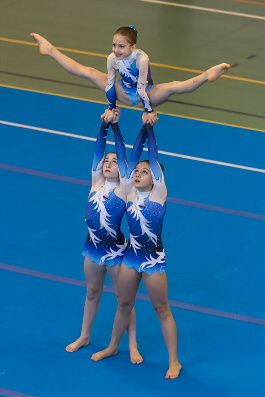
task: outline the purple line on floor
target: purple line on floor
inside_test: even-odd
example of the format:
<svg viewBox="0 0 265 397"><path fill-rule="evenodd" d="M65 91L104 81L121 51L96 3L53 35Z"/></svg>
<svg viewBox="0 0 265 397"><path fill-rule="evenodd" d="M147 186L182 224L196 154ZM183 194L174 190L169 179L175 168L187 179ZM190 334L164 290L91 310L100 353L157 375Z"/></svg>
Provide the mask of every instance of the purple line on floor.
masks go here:
<svg viewBox="0 0 265 397"><path fill-rule="evenodd" d="M257 318L219 310L208 308L186 303L176 301L172 300L168 300L171 307L175 307L181 309L192 311L224 318L265 326L265 319ZM86 282L84 281L43 272L33 270L16 266L0 263L0 270L4 270L16 273L58 282L77 286L82 287L86 287ZM144 301L150 301L149 295L138 293L137 292L136 299ZM108 286L104 286L104 292L115 294L114 293L113 287Z"/></svg>
<svg viewBox="0 0 265 397"><path fill-rule="evenodd" d="M195 202L176 198L167 197L167 201L170 202L182 205L199 208L213 211L225 213L233 215L255 219L261 220L265 221L265 215L257 214L228 208L216 206L208 204Z"/></svg>
<svg viewBox="0 0 265 397"><path fill-rule="evenodd" d="M170 202L182 205L204 209L217 212L226 213L231 215L235 215L243 217L265 221L265 215L253 213L222 207L216 206L209 204L195 202L171 197L167 197L167 202ZM87 186L91 186L91 181L82 180L74 178L62 176L54 174L37 171L25 168L18 167L0 163L0 169L16 172L24 174L36 176L75 184Z"/></svg>
<svg viewBox="0 0 265 397"><path fill-rule="evenodd" d="M89 186L91 186L91 182L86 180L82 180L74 178L58 175L50 173L43 172L29 169L10 165L6 164L0 163L0 169L16 172L29 175L41 177L53 180L56 180L64 182L82 185Z"/></svg>
<svg viewBox="0 0 265 397"><path fill-rule="evenodd" d="M19 392L7 389L1 388L0 389L0 396L9 397L35 397L35 396Z"/></svg>

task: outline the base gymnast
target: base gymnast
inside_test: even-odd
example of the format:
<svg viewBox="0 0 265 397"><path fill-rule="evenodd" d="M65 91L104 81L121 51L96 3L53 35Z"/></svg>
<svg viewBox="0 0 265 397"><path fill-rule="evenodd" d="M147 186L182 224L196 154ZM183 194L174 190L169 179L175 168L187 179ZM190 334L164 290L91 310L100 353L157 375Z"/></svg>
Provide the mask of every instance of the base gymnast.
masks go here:
<svg viewBox="0 0 265 397"><path fill-rule="evenodd" d="M128 168L127 167L124 143L117 123L112 124L114 132L117 155L121 178L127 181L122 185L126 187L127 201L127 217L130 234L130 239L125 251L118 279L118 307L115 317L110 345L104 350L95 354L91 357L93 361L98 361L107 357L117 354L119 342L127 327L134 304L137 291L140 283L143 279L151 301L161 325L169 356L169 367L164 378L169 379L178 378L181 367L177 357L177 332L175 322L168 302L165 254L161 238L162 226L166 208L166 200L167 192L161 167L158 162L158 153L152 125L147 123L148 115L143 112L143 127L135 142ZM139 161L139 147L142 152L146 138L148 143L149 161ZM106 110L105 115L105 120L111 120L111 110Z"/></svg>
<svg viewBox="0 0 265 397"><path fill-rule="evenodd" d="M108 272L113 285L115 293L117 297L117 285L118 275L126 244L125 238L120 229L121 222L126 208L124 189L121 185L123 181L120 182L116 153L108 153L105 157L105 147L108 128L108 124L103 120L97 139L92 168L92 186L88 199L86 209L86 223L88 227L88 233L83 250L84 262L84 269L87 286L87 293L85 303L81 335L77 340L66 347L67 352L73 352L84 346L89 345L90 332L95 317L98 310L100 298L102 294L105 277ZM136 320L135 311L133 308L130 318L127 329L129 340L130 359L132 363L141 363L143 360L137 349L136 336ZM118 109L115 112L116 116L119 111Z"/></svg>
<svg viewBox="0 0 265 397"><path fill-rule="evenodd" d="M55 59L66 71L76 76L88 79L96 85L102 91L106 92L110 110L116 107L116 99L128 106L132 106L137 105L149 113L148 121L155 120L156 115L153 109L164 102L172 95L192 92L208 81L212 82L225 73L229 71L230 65L226 63L222 63L212 67L203 73L185 81L176 81L154 85L151 76L149 58L142 50L136 48L136 43L138 34L135 27L130 26L119 28L114 34L112 46L112 53L108 56L107 65L107 74L90 67L79 64L59 51L43 37L35 33L30 34L34 40L38 43L41 55L48 55ZM116 80L116 70L121 75L121 80Z"/></svg>

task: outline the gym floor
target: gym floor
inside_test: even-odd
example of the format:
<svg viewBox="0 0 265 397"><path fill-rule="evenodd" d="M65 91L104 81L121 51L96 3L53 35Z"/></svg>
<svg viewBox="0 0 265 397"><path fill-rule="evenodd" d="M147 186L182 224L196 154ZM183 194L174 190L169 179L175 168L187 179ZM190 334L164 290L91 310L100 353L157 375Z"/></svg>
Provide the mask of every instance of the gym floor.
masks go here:
<svg viewBox="0 0 265 397"><path fill-rule="evenodd" d="M248 1L185 0L179 2L115 0L45 2L28 0L24 2L1 0L1 57L0 178L2 187L0 197L0 286L1 314L0 395L11 397L81 397L85 396L114 397L146 396L261 397L265 395L264 378L265 273L264 268L265 215L264 64L264 2ZM173 97L157 109L159 120L155 127L160 160L165 166L165 177L168 189L168 200L163 235L166 254L170 304L178 329L178 355L183 368L178 379L171 381L164 380L167 364L167 353L159 323L142 283L136 301L138 347L145 360L141 365L132 365L129 360L127 336L123 336L117 356L95 363L90 360L91 355L109 343L117 303L108 277L91 334L91 344L72 354L65 352L65 346L79 337L86 291L81 252L87 231L84 219L86 200L91 182L91 163L101 115L106 107L106 97L89 82L69 75L50 58L40 56L37 48L29 36L29 32L38 32L77 61L104 71L113 33L120 25L135 25L139 32L139 46L149 55L154 83L188 79L215 64L225 61L233 66L228 75L205 85L194 93ZM130 155L130 148L141 126L141 110L121 106L120 126ZM113 150L113 136L109 135L107 150ZM122 228L128 233L125 221Z"/></svg>

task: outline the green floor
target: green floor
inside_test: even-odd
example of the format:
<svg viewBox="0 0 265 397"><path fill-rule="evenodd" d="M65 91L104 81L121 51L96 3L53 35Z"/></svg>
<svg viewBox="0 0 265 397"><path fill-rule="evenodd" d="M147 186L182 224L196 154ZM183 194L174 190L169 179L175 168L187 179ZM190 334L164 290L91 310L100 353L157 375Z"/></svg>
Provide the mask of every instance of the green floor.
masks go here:
<svg viewBox="0 0 265 397"><path fill-rule="evenodd" d="M212 65L225 61L234 66L229 74L229 78L222 78L212 84L208 83L192 94L176 95L156 110L165 113L235 125L261 130L265 130L264 115L264 20L150 3L134 0L119 0L75 1L65 0L60 2L27 0L22 2L1 0L1 84L11 86L98 101L106 102L105 94L96 89L90 82L67 74L52 59L39 56L37 47L30 45L31 41L29 33L33 31L41 34L58 47L106 55L110 53L113 32L120 26L132 24L136 26L139 32L138 47L148 53L151 62L166 66L152 66L152 75L155 83L189 79L196 74L185 69L203 71ZM181 3L226 10L233 12L262 16L265 8L260 5L233 1L198 1L182 1ZM65 53L83 64L92 66L102 71L106 71L106 57L67 52Z"/></svg>

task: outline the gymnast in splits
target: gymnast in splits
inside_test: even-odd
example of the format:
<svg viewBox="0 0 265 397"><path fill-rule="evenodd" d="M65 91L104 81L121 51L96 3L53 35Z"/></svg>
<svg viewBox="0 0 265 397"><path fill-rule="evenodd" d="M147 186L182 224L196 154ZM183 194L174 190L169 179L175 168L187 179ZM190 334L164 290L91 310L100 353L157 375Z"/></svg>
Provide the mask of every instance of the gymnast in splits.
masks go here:
<svg viewBox="0 0 265 397"><path fill-rule="evenodd" d="M120 229L121 221L125 211L126 205L126 196L124 196L124 189L121 185L119 175L116 153L109 153L105 156L105 150L106 138L108 130L108 124L103 120L97 139L92 168L92 186L88 199L86 209L86 223L88 227L88 234L83 248L84 264L84 269L87 285L87 294L85 303L82 328L80 337L77 340L66 347L67 352L73 352L84 346L88 345L92 325L97 312L106 274L108 272L113 285L117 297L117 281L126 243L125 238ZM129 339L130 359L132 363L141 363L143 360L137 349L136 336L136 322L135 309L133 309L130 318L127 329ZM115 111L114 118L120 112L117 108Z"/></svg>
<svg viewBox="0 0 265 397"><path fill-rule="evenodd" d="M106 92L110 110L116 107L116 99L128 106L132 106L137 105L149 113L148 121L155 120L156 116L154 108L166 101L172 95L192 92L208 81L214 81L220 76L229 71L230 65L226 63L222 63L212 67L203 73L186 81L176 81L154 85L151 76L149 60L148 56L141 50L136 48L137 35L138 35L136 28L131 26L119 28L114 34L112 46L112 53L108 56L107 63L107 74L90 67L79 64L59 51L43 37L35 33L30 34L39 46L40 53L43 55L49 55L53 58L68 72L79 77L85 78L93 82L101 91ZM116 70L120 73L121 79L116 82Z"/></svg>
<svg viewBox="0 0 265 397"><path fill-rule="evenodd" d="M179 376L181 366L177 357L177 332L175 322L170 310L167 293L166 263L163 245L161 238L162 226L166 208L166 200L167 192L161 167L158 162L158 153L152 125L147 123L148 115L143 112L143 127L135 142L128 168L126 161L125 146L117 123L112 124L114 132L116 148L121 180L124 179L128 182L122 185L126 187L127 201L127 217L130 234L130 239L125 251L118 279L118 307L114 322L111 340L109 347L102 351L94 354L91 358L95 361L117 354L120 340L127 327L134 304L136 295L141 279L143 279L151 301L162 326L162 330L169 356L169 368L165 376L166 379L173 379ZM146 139L148 144L149 161L138 162ZM105 120L111 120L111 110L106 110L105 115Z"/></svg>

